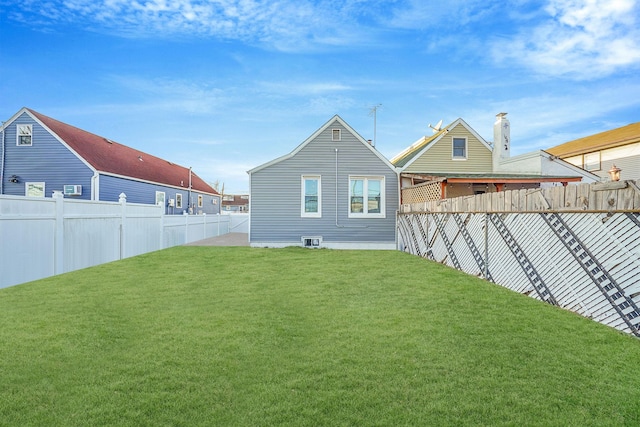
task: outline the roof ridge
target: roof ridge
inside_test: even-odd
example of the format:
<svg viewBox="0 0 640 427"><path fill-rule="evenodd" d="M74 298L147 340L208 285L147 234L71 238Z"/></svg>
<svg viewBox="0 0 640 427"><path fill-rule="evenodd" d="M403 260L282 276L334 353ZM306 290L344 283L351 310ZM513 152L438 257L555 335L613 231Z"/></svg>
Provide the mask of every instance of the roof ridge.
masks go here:
<svg viewBox="0 0 640 427"><path fill-rule="evenodd" d="M25 107L26 111L38 120L79 156L98 172L137 179L173 187L183 187L182 183L191 179L192 189L198 191L211 194L219 194L215 189L196 174L192 169L154 155L126 145L61 121Z"/></svg>

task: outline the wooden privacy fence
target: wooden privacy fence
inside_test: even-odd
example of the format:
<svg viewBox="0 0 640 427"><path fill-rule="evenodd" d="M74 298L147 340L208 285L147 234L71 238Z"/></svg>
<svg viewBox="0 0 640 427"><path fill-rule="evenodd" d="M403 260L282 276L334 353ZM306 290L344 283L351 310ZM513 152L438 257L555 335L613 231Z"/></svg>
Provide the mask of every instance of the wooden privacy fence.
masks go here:
<svg viewBox="0 0 640 427"><path fill-rule="evenodd" d="M230 220L228 215L164 215L162 206L126 203L126 196L122 194L119 202L105 202L64 199L61 192L54 192L54 198L33 198L13 196L0 196L0 288L141 254L228 233Z"/></svg>
<svg viewBox="0 0 640 427"><path fill-rule="evenodd" d="M483 194L473 200L466 198L404 206L398 218L399 249L451 266L470 274L482 277L512 290L569 310L620 330L640 337L640 208L640 192L635 181L559 187L534 191L520 190L499 196Z"/></svg>

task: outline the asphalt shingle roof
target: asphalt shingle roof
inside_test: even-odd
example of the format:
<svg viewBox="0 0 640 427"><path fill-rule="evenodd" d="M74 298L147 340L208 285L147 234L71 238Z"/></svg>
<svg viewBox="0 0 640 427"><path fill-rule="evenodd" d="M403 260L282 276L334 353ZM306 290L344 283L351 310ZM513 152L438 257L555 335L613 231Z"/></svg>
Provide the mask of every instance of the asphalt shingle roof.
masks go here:
<svg viewBox="0 0 640 427"><path fill-rule="evenodd" d="M171 162L121 144L59 121L30 109L26 109L53 132L90 165L98 171L176 187L188 188L189 182L189 169ZM219 193L192 171L191 174L192 190L213 194Z"/></svg>
<svg viewBox="0 0 640 427"><path fill-rule="evenodd" d="M550 154L563 158L575 155L587 153L620 146L633 143L640 142L640 121L618 128L570 141L546 150Z"/></svg>

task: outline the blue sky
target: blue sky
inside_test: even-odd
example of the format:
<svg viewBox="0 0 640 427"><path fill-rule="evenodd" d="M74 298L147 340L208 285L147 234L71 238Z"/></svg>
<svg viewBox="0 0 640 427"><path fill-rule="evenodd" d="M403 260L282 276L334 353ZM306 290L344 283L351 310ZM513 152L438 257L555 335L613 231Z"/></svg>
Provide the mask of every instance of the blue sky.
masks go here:
<svg viewBox="0 0 640 427"><path fill-rule="evenodd" d="M640 3L634 0L560 0L488 2L484 0L379 0L310 0L26 0L14 1L0 0L0 117L5 121L25 106L72 125L188 167L209 182L225 183L225 192L248 192L248 170L289 152L337 113L366 139L374 139L372 107L376 106L376 148L389 159L430 131L428 125L462 118L488 141L492 141L492 126L496 113L508 112L511 123L512 155L550 147L580 137L640 121Z"/></svg>

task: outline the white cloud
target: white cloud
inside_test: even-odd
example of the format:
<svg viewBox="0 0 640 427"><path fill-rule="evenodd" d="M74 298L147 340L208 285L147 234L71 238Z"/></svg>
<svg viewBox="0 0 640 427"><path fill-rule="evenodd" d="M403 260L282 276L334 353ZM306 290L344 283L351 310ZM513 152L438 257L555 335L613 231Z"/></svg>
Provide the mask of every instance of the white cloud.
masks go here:
<svg viewBox="0 0 640 427"><path fill-rule="evenodd" d="M9 18L23 23L38 22L37 28L43 31L54 31L61 24L80 25L91 31L105 32L126 37L214 37L230 40L239 40L245 43L264 44L281 51L298 51L325 46L346 46L354 42L366 43L369 38L366 31L357 30L357 18L371 9L367 4L356 0L343 2L315 2L307 0L138 0L52 0L45 2L37 0L23 0L20 5L8 13Z"/></svg>
<svg viewBox="0 0 640 427"><path fill-rule="evenodd" d="M572 88L563 93L553 93L547 90L537 95L530 95L486 103L481 108L466 113L464 119L486 139L490 142L493 138L492 127L495 114L502 111L506 111L511 122L511 131L513 143L512 154L518 154L538 149L546 149L558 144L601 131L629 124L629 121L623 118L614 122L610 121L620 111L640 109L640 83L630 82L611 87L605 83L588 89Z"/></svg>
<svg viewBox="0 0 640 427"><path fill-rule="evenodd" d="M603 77L623 69L638 67L640 63L640 30L638 30L638 13L640 8L635 0L551 0L546 7L547 19L538 25L523 30L510 40L497 42L493 48L493 57L504 63L511 62L520 63L544 75L573 77L579 79L587 79Z"/></svg>

